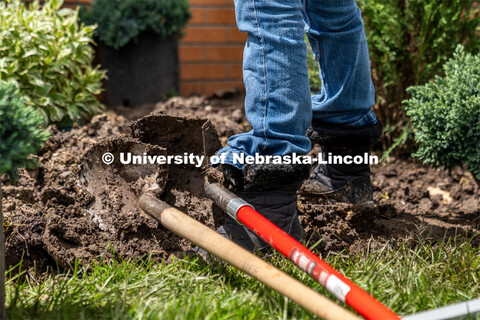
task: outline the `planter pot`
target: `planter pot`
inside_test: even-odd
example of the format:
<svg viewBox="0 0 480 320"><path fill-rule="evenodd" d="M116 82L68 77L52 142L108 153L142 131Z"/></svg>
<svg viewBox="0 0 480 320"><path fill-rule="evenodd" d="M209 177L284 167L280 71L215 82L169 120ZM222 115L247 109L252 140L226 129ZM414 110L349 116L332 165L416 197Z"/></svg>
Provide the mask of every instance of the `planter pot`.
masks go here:
<svg viewBox="0 0 480 320"><path fill-rule="evenodd" d="M143 34L138 39L117 50L107 46L100 42L97 48L97 60L103 69L107 69L108 78L105 83L104 103L110 106L136 106L160 101L165 99L168 92L178 92L179 83L178 66L178 39L177 34L166 39L155 35Z"/></svg>

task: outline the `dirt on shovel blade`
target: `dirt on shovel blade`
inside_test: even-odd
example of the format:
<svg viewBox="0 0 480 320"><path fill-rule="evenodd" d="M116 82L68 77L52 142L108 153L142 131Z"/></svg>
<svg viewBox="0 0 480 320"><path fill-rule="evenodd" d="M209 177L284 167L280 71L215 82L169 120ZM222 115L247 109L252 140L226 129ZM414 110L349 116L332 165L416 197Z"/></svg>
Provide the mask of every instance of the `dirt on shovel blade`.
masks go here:
<svg viewBox="0 0 480 320"><path fill-rule="evenodd" d="M187 154L202 155L209 157L215 154L221 147L217 133L210 121L200 118L190 118L170 116L159 114L153 114L142 118L131 124L132 136L143 142L167 148L168 154L181 155ZM218 216L212 217L212 202L206 195L204 191L204 177L209 169L209 161L205 160L203 167L196 167L190 164L185 165L170 165L169 176L164 192L160 198L201 222L212 228L217 227L223 221L214 219Z"/></svg>

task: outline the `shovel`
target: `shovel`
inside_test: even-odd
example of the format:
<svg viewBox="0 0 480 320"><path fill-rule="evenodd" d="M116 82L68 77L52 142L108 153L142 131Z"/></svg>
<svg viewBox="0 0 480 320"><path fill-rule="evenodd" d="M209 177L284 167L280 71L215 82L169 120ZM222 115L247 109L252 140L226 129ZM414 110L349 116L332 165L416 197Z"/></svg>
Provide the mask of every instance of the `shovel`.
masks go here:
<svg viewBox="0 0 480 320"><path fill-rule="evenodd" d="M183 237L221 259L229 263L285 296L289 298L321 318L331 320L338 319L340 320L361 319L334 303L300 282L265 262L265 261L223 237L211 229L148 193L144 193L139 199L139 205L143 211L155 219L168 229Z"/></svg>

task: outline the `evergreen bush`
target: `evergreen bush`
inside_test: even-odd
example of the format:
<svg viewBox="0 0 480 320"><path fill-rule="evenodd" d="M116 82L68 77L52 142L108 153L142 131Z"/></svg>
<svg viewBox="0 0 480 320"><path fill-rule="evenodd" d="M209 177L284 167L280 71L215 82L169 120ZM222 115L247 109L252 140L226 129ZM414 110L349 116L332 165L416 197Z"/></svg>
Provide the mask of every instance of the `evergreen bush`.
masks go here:
<svg viewBox="0 0 480 320"><path fill-rule="evenodd" d="M50 134L42 130L41 126L43 122L34 109L24 104L19 91L14 84L0 81L0 176L7 173L14 182L18 179L17 169L21 167L31 168L36 164L34 159L29 158L30 155L36 153L47 139Z"/></svg>
<svg viewBox="0 0 480 320"><path fill-rule="evenodd" d="M415 135L415 140L420 148L413 154L426 164L450 168L456 165L464 165L473 175L478 183L480 179L480 55L466 54L462 46L458 46L452 58L444 64L444 76L436 76L433 81L424 85L410 87L407 91L412 97L404 102L407 113L411 120Z"/></svg>

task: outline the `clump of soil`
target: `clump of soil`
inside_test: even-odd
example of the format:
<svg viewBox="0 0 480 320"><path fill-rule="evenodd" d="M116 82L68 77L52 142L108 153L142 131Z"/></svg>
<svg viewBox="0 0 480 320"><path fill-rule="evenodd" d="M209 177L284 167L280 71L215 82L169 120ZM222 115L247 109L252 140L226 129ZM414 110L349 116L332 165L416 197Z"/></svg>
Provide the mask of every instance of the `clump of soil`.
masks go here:
<svg viewBox="0 0 480 320"><path fill-rule="evenodd" d="M169 116L157 113L146 116L136 121L131 125L133 138L134 137L145 143L165 147L170 155L196 154L211 157L221 146L217 133L210 121L200 118L189 118ZM203 166L198 168L191 164L175 165L170 165L168 179L165 190L160 198L175 207L210 227L215 228L211 213L212 209L212 201L206 195L204 191L204 176L208 169L208 159Z"/></svg>

